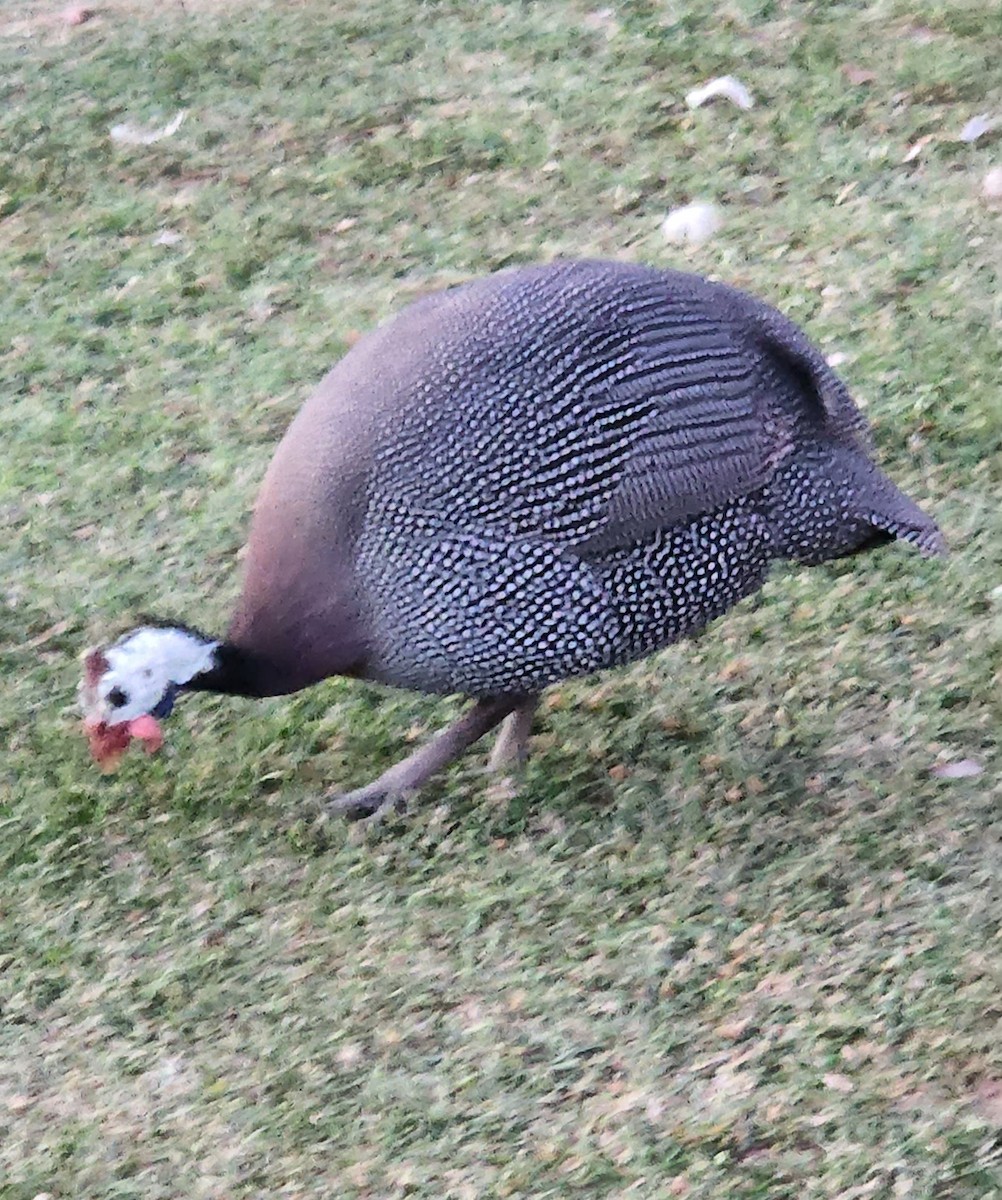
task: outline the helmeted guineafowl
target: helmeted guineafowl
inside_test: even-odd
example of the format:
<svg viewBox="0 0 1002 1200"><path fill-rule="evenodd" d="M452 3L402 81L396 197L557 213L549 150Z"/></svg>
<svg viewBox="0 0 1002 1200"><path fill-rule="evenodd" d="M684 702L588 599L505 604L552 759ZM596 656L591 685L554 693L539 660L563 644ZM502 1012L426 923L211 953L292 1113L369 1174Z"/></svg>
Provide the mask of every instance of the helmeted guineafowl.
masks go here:
<svg viewBox="0 0 1002 1200"><path fill-rule="evenodd" d="M262 696L292 692L334 674L350 675L426 692L466 694L477 701L452 727L367 787L331 802L331 807L371 813L413 790L506 716L496 755L522 755L537 696L549 684L638 659L698 630L761 586L773 562L784 558L814 565L897 537L932 555L944 548L937 526L871 463L865 423L844 386L800 330L771 307L739 291L688 274L614 262L582 261L508 271L423 299L360 342L326 377L292 423L267 472L253 517L242 592L227 637L219 642L185 627L142 626L87 656L82 694L92 750L100 761L116 758L133 735L159 745L159 726L179 688Z"/></svg>

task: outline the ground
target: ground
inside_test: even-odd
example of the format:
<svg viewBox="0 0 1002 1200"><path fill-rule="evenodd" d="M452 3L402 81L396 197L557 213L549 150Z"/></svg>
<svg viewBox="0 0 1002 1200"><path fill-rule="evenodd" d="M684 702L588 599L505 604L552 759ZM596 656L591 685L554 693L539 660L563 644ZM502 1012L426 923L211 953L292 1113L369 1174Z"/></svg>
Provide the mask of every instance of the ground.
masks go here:
<svg viewBox="0 0 1002 1200"><path fill-rule="evenodd" d="M854 1197L983 1200L1002 1195L1002 854L998 744L1002 647L1002 430L999 208L981 184L1002 153L998 130L961 140L972 116L1002 116L996 6L978 2L482 3L94 3L91 20L71 25L58 6L7 3L0 14L0 369L3 688L0 715L0 1198L487 1197ZM556 689L546 698L524 779L492 782L473 753L404 819L367 833L314 819L321 787L362 783L455 713L456 705L337 681L281 702L190 698L171 720L167 753L102 778L88 761L73 702L80 650L149 611L220 631L236 594L249 504L277 437L321 373L365 330L416 295L492 269L562 255L602 255L695 269L757 292L800 321L842 371L873 422L879 461L942 522L953 557L928 562L898 546L817 571L787 570L703 637L626 671ZM667 210L694 200L718 205L724 227L701 246L667 245L659 228ZM757 105L686 107L688 90L723 73L741 78ZM138 146L111 129L164 129L185 112L173 134Z"/></svg>

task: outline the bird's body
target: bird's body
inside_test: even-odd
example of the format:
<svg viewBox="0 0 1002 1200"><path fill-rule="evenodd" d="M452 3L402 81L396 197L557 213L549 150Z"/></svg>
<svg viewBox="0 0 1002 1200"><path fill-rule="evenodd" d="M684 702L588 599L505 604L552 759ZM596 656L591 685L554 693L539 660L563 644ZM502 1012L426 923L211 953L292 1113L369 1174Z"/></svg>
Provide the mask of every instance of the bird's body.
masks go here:
<svg viewBox="0 0 1002 1200"><path fill-rule="evenodd" d="M417 690L478 696L533 692L567 677L628 663L693 632L761 585L772 561L782 556L782 513L770 486L805 446L865 456L861 419L840 382L793 326L752 298L689 275L621 264L584 262L504 273L420 302L363 341L332 371L298 415L276 454L258 501L241 601L229 636L234 644L269 656L273 686L296 686L342 671ZM846 523L844 553L873 532ZM908 517L929 525L914 508Z"/></svg>
<svg viewBox="0 0 1002 1200"><path fill-rule="evenodd" d="M751 296L691 275L618 263L576 262L505 272L422 300L360 342L328 375L294 420L269 467L254 513L241 598L213 669L181 684L260 695L290 692L333 674L348 674L421 691L519 701L560 680L630 662L694 632L761 586L776 559L821 562L898 536L930 554L942 549L937 527L869 461L865 424L844 386L796 326Z"/></svg>

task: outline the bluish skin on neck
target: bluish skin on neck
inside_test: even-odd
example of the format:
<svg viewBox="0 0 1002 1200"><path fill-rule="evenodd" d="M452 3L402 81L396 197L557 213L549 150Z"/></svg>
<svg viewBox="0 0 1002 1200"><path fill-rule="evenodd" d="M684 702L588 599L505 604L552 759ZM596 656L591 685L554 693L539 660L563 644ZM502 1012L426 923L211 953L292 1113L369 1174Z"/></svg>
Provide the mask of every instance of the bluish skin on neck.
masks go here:
<svg viewBox="0 0 1002 1200"><path fill-rule="evenodd" d="M158 703L151 711L150 715L159 720L169 717L173 710L178 689L177 685L171 683Z"/></svg>

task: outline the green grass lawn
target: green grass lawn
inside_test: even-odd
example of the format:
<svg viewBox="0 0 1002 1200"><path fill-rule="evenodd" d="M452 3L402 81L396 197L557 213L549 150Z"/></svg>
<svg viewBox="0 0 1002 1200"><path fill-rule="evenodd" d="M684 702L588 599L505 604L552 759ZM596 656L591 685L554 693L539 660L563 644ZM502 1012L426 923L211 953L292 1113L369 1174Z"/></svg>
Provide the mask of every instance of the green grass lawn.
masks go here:
<svg viewBox="0 0 1002 1200"><path fill-rule="evenodd" d="M0 1199L205 1198L751 1197L985 1200L1002 1196L1002 819L998 737L1002 716L1002 208L981 195L982 177L1002 159L1002 129L967 144L956 137L971 116L1002 113L999 8L983 1L589 3L96 1L93 20L70 27L52 4L0 5L0 640L3 644L0 782ZM954 554L943 564L892 548L824 569L785 572L700 639L624 672L556 689L546 698L525 779L509 786L485 777L478 750L402 819L375 833L312 819L322 787L363 783L455 712L455 704L334 681L294 699L262 703L191 697L173 719L164 756L131 755L115 778L89 764L74 705L79 652L149 610L221 632L237 590L248 509L276 439L318 378L360 333L422 293L504 265L596 254L695 269L750 289L790 313L837 362L873 421L881 463L940 519ZM659 229L665 212L692 199L718 204L726 224L700 248L667 246ZM757 106L686 108L687 90L729 72L752 88ZM158 128L187 112L175 135L144 147L113 142L109 129L126 122ZM950 780L932 769L967 759L982 772Z"/></svg>

